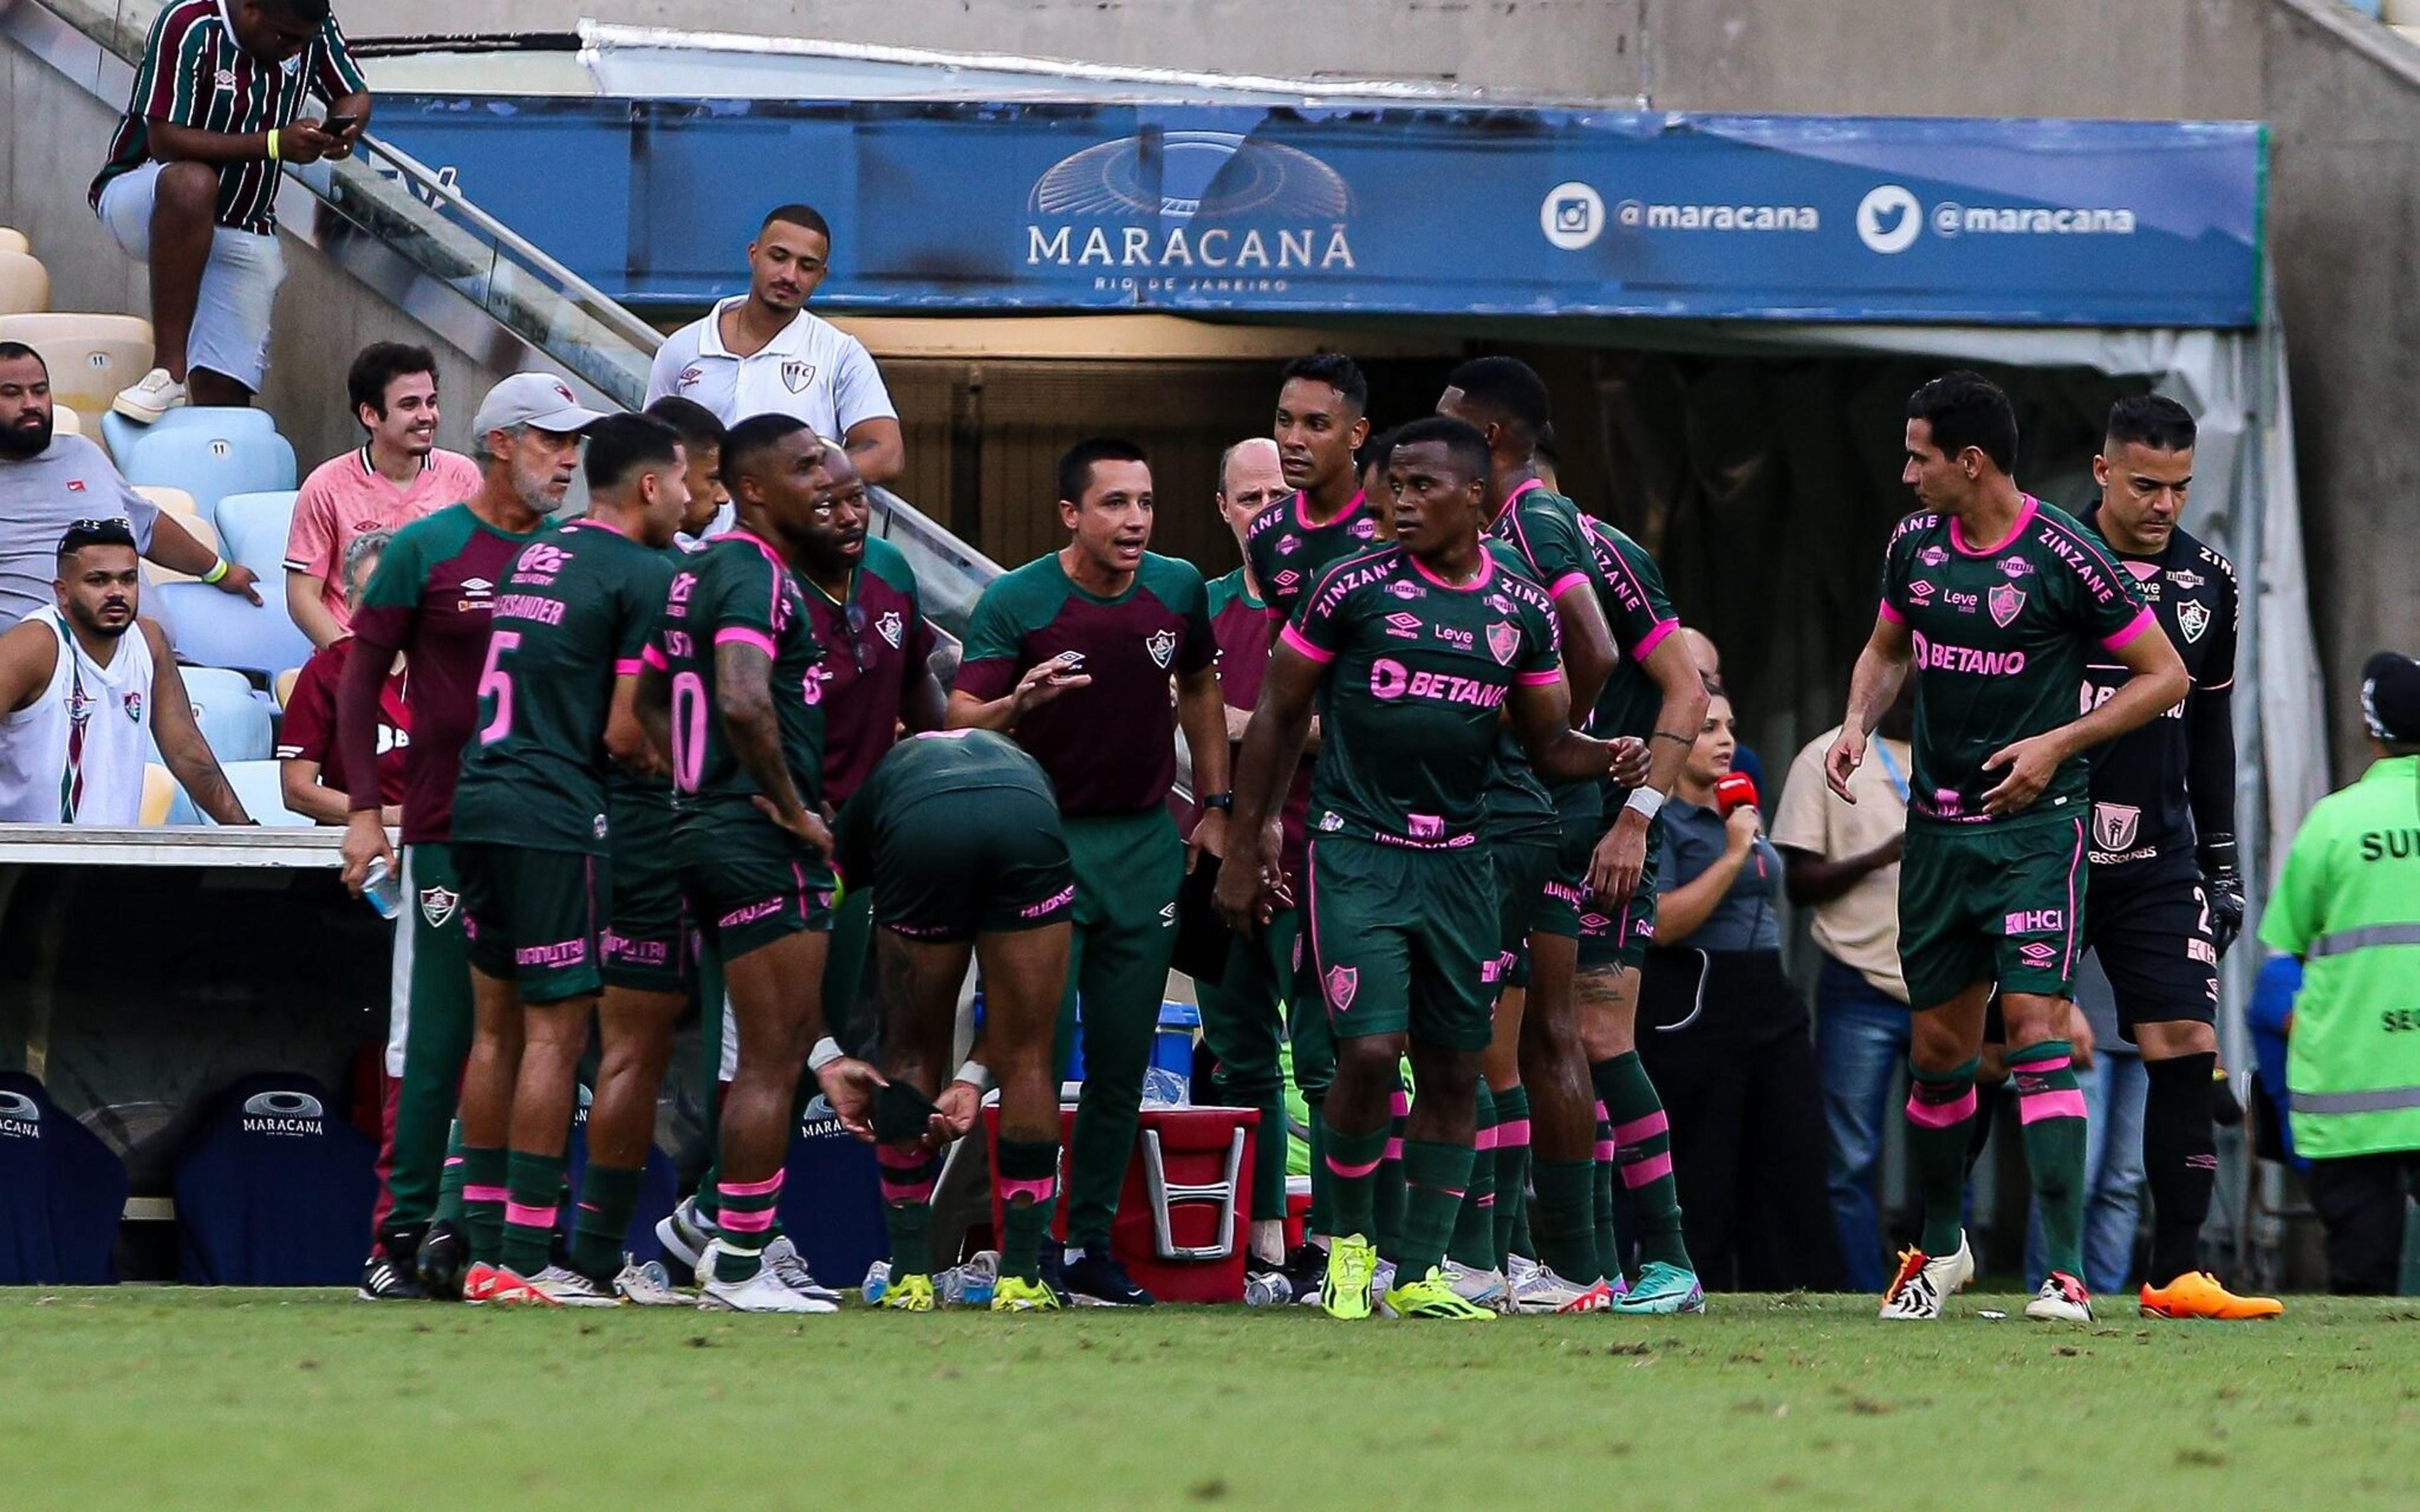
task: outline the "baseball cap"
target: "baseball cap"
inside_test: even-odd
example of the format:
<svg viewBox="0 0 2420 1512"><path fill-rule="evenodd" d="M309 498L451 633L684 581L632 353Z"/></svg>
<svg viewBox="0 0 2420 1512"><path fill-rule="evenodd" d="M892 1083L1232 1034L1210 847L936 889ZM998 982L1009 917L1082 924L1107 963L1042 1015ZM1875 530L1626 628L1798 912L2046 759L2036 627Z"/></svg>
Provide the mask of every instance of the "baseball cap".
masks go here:
<svg viewBox="0 0 2420 1512"><path fill-rule="evenodd" d="M2420 662L2396 653L2381 651L2369 657L2363 667L2361 699L2366 724L2371 736L2386 745L2420 745Z"/></svg>
<svg viewBox="0 0 2420 1512"><path fill-rule="evenodd" d="M582 407L566 381L548 373L513 374L489 390L473 420L473 435L482 439L494 430L524 425L560 434L580 432L605 417L603 413Z"/></svg>

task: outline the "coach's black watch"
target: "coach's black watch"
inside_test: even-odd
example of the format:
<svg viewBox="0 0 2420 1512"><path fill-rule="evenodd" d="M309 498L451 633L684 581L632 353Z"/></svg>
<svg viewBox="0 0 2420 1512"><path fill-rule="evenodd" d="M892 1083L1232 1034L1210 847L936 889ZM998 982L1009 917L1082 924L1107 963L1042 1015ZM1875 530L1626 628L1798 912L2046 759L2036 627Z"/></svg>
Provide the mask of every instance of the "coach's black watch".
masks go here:
<svg viewBox="0 0 2420 1512"><path fill-rule="evenodd" d="M1215 810L1232 812L1233 798L1232 792L1203 795L1199 800L1200 806L1205 810Z"/></svg>

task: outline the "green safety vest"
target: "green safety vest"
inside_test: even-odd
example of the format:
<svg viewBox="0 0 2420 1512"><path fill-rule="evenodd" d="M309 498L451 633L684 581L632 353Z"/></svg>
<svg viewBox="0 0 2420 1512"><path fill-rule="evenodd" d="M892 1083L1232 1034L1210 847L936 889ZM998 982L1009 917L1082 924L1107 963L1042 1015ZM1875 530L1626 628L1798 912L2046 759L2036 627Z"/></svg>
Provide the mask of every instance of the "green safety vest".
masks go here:
<svg viewBox="0 0 2420 1512"><path fill-rule="evenodd" d="M2321 800L2303 823L2261 921L2260 939L2272 949L2300 957L2306 963L2288 1042L2288 1101L2295 1149L2308 1158L2329 1158L2420 1149L2420 756L2378 760L2356 783Z"/></svg>

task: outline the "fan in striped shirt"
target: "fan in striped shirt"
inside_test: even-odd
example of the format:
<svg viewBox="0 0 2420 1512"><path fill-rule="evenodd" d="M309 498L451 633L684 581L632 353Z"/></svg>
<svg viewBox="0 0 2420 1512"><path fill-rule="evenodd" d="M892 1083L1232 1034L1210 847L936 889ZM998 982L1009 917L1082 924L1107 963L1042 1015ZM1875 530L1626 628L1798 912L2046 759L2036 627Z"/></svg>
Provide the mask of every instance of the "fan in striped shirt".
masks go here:
<svg viewBox="0 0 2420 1512"><path fill-rule="evenodd" d="M124 116L88 197L119 249L149 267L156 368L115 400L117 412L147 424L184 403L234 406L248 404L265 367L273 297L284 273L273 212L280 162L305 163L349 155L367 119L371 97L327 0L176 0L161 11L151 29ZM329 102L325 118L303 114L311 93Z"/></svg>

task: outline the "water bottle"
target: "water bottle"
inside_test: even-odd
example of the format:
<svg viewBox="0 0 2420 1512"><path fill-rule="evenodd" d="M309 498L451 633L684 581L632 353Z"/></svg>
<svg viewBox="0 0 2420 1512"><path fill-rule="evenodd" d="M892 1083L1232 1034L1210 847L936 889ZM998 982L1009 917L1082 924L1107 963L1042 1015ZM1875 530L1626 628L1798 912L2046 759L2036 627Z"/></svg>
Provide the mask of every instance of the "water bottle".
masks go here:
<svg viewBox="0 0 2420 1512"><path fill-rule="evenodd" d="M367 869L362 897L381 918L392 920L397 916L402 904L400 878L393 872L383 856L372 859Z"/></svg>
<svg viewBox="0 0 2420 1512"><path fill-rule="evenodd" d="M863 1301L869 1305L878 1304L888 1290L891 1267L888 1260L874 1262L864 1277L861 1293Z"/></svg>
<svg viewBox="0 0 2420 1512"><path fill-rule="evenodd" d="M1276 1272L1249 1271L1244 1297L1247 1305L1252 1307L1277 1305L1281 1306L1293 1301L1294 1296L1291 1282L1283 1275Z"/></svg>
<svg viewBox="0 0 2420 1512"><path fill-rule="evenodd" d="M935 1278L936 1295L945 1304L987 1308L997 1288L1001 1255L997 1250L978 1251L962 1264L949 1268Z"/></svg>

